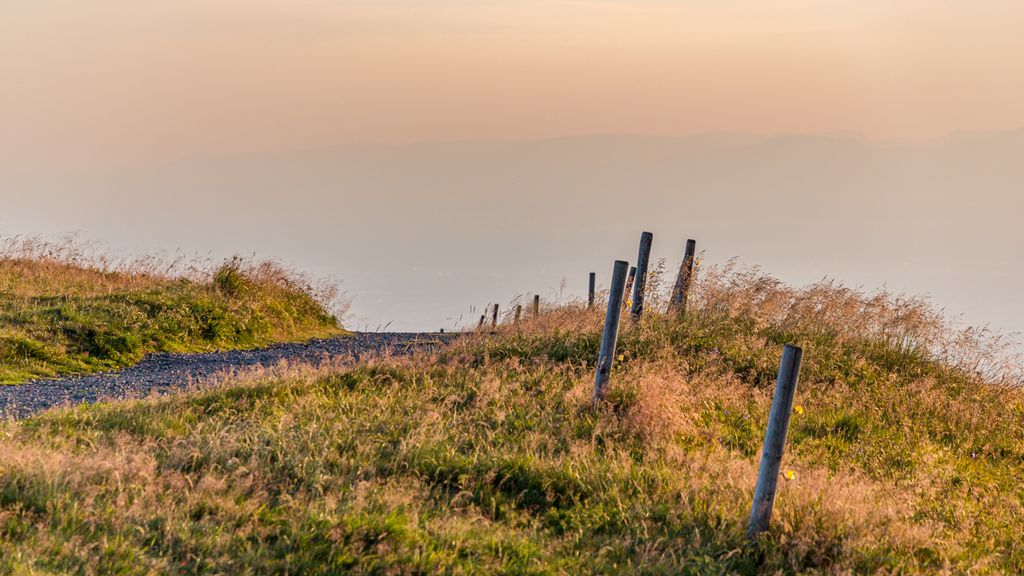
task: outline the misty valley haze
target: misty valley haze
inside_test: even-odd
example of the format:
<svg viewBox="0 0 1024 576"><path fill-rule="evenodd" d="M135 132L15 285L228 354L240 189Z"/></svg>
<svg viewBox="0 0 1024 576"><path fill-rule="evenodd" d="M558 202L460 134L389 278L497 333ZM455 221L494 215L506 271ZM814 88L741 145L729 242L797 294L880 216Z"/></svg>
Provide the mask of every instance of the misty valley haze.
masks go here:
<svg viewBox="0 0 1024 576"><path fill-rule="evenodd" d="M164 165L107 173L25 174L13 167L0 171L4 206L0 227L5 234L62 234L74 231L123 253L179 249L219 257L237 253L276 258L319 276L334 276L354 298L354 327L431 330L470 321L470 307L538 291L545 299L578 297L585 293L587 272L595 271L604 286L614 258L633 260L640 230L655 232L654 256L676 266L686 237L696 238L708 264L735 258L802 285L829 276L849 284L930 294L939 305L973 323L1011 331L1024 330L1024 308L1018 296L1024 287L1024 234L1019 223L1024 185L1024 132L958 134L932 142L872 142L844 134L765 136L718 134L677 138L594 136L532 141L427 143L404 146L354 146L257 156L195 157Z"/></svg>

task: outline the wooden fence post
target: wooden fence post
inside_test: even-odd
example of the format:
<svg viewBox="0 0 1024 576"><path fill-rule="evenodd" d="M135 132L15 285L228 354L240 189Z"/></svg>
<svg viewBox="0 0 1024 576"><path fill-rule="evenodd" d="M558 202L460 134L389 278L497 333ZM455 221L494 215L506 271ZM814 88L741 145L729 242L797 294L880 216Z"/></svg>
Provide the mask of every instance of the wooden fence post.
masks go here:
<svg viewBox="0 0 1024 576"><path fill-rule="evenodd" d="M753 538L768 529L776 494L780 467L793 406L803 352L801 348L787 344L783 352L777 377L777 381L768 421L750 519L746 536Z"/></svg>
<svg viewBox="0 0 1024 576"><path fill-rule="evenodd" d="M593 398L595 403L603 399L610 376L615 353L618 331L622 309L621 304L623 297L627 272L629 265L626 261L615 261L614 265L604 328L596 371Z"/></svg>
<svg viewBox="0 0 1024 576"><path fill-rule="evenodd" d="M498 318L499 307L497 303L495 303L493 308L492 315L492 329L496 329Z"/></svg>
<svg viewBox="0 0 1024 576"><path fill-rule="evenodd" d="M540 310L540 296L535 294L533 302L533 314L534 318L539 318Z"/></svg>
<svg viewBox="0 0 1024 576"><path fill-rule="evenodd" d="M643 303L649 259L653 240L653 234L649 232L643 232L641 236L637 265L636 277L634 280L633 289L632 317L635 322L641 318L643 311Z"/></svg>
<svg viewBox="0 0 1024 576"><path fill-rule="evenodd" d="M673 312L681 316L685 314L689 289L691 283L695 257L695 240L689 239L686 243L684 257L674 286L669 308Z"/></svg>
<svg viewBox="0 0 1024 576"><path fill-rule="evenodd" d="M515 310L514 316L514 320L515 324L519 324L521 316L522 310L522 306L521 304L517 304Z"/></svg>
<svg viewBox="0 0 1024 576"><path fill-rule="evenodd" d="M596 283L596 273L592 272L589 275L588 303L588 309L593 309L595 301Z"/></svg>
<svg viewBox="0 0 1024 576"><path fill-rule="evenodd" d="M480 320L478 326L478 330L482 330L483 328L486 317L485 315L481 315Z"/></svg>

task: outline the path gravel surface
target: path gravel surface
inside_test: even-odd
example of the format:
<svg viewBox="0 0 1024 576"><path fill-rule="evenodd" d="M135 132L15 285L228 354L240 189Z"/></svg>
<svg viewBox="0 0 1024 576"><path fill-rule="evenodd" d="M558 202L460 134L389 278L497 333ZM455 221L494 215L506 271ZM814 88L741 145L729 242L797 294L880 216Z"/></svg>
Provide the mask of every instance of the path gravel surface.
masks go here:
<svg viewBox="0 0 1024 576"><path fill-rule="evenodd" d="M22 418L52 407L115 399L136 398L179 390L210 377L233 370L273 366L283 361L319 364L345 358L356 360L368 354L389 353L395 355L406 355L418 350L434 348L453 337L445 334L397 333L355 333L354 335L302 343L280 344L261 349L195 354L153 354L134 366L120 371L29 382L21 385L0 386L0 416Z"/></svg>

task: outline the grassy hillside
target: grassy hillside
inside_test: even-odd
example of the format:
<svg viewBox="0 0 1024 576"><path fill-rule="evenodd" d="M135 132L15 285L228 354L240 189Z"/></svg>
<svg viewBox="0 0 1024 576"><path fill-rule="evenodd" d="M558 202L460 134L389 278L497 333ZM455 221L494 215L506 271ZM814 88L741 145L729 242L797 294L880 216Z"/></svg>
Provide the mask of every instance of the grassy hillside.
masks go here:
<svg viewBox="0 0 1024 576"><path fill-rule="evenodd" d="M249 264L235 258L208 272L194 270L184 275L161 272L152 261L115 266L82 256L74 247L25 241L7 244L0 254L0 384L20 383L32 378L95 371L128 365L155 351L191 352L265 345L272 342L301 340L340 333L340 326L305 282L271 264Z"/></svg>
<svg viewBox="0 0 1024 576"><path fill-rule="evenodd" d="M201 393L56 411L7 425L0 438L0 572L169 573L639 573L666 574L1024 572L1024 395L1019 382L977 332L952 332L923 302L880 295L870 297L829 284L794 291L757 272L704 272L684 321L653 314L638 325L625 325L607 404L593 408L589 403L601 316L569 305L492 336L471 336L430 357L368 360L354 367L256 374ZM805 361L772 529L755 543L743 538L781 344L792 341L805 346Z"/></svg>

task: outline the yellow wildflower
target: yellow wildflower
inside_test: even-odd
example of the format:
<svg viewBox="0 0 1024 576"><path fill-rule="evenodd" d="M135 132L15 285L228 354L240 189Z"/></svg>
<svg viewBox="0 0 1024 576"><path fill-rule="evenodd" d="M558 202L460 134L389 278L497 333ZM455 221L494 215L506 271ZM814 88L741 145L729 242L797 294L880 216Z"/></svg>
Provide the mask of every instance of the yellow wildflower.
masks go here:
<svg viewBox="0 0 1024 576"><path fill-rule="evenodd" d="M795 405L794 408L794 412L798 415L803 415L804 413L804 408L800 405Z"/></svg>
<svg viewBox="0 0 1024 576"><path fill-rule="evenodd" d="M791 481L795 479L795 472L791 470L786 470L783 475L784 477L787 481Z"/></svg>

